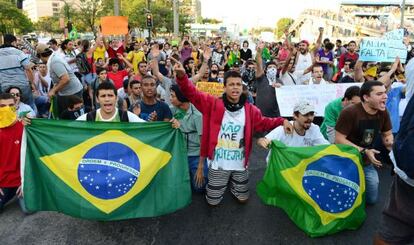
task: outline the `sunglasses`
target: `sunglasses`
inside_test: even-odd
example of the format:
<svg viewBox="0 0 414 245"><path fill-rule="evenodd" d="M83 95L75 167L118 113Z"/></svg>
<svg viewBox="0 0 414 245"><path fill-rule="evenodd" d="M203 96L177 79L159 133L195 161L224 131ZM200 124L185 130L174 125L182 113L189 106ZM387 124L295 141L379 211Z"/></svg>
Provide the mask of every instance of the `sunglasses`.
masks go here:
<svg viewBox="0 0 414 245"><path fill-rule="evenodd" d="M20 97L20 93L9 93L14 97Z"/></svg>

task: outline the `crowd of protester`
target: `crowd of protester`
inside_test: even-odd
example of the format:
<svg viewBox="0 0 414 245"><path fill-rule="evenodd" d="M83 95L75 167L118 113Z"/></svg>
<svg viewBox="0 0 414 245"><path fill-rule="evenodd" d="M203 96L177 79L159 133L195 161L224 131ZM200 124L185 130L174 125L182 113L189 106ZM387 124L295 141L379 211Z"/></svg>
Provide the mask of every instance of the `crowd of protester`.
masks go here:
<svg viewBox="0 0 414 245"><path fill-rule="evenodd" d="M247 40L241 43L217 38L195 40L185 35L177 46L169 42L139 41L127 35L123 37L110 39L100 34L94 41L80 40L50 40L47 44L39 43L33 48L18 42L14 35L4 35L4 45L0 47L0 107L14 107L17 117L30 124L30 117L89 121L134 122L166 121L181 129L185 138L192 187L195 192L206 192L207 204L216 205L220 203L229 182L231 192L242 204L248 200L248 165L255 132L269 133L259 138L257 143L266 148L272 140L277 139L291 146L309 146L333 143L347 144L356 147L364 157L367 188L367 202L374 205L378 199L378 175L375 168L389 161L386 155L378 156L380 147L390 150L404 110L404 97L411 98L413 86L406 81L413 78L414 67L410 66L408 53L407 66L401 63L398 56L393 63L366 62L359 60L358 45L354 40L344 45L340 40L331 40L323 37L324 30L320 27L317 41L305 40L292 44L290 35L286 31L283 42L273 43L258 42L255 58ZM315 108L310 102L302 101L294 105L291 120L281 119L275 89L284 86L306 85L313 86L338 83L364 83L360 86L351 86L344 95L327 106L324 115L315 116ZM15 175L11 185L6 177L0 179L0 208L16 193L21 196L20 184ZM198 91L195 86L199 82L222 83L224 88L223 97L217 97ZM361 127L361 121L372 122ZM233 136L228 139L229 127ZM393 222L400 222L395 216ZM19 160L14 158L16 166Z"/></svg>

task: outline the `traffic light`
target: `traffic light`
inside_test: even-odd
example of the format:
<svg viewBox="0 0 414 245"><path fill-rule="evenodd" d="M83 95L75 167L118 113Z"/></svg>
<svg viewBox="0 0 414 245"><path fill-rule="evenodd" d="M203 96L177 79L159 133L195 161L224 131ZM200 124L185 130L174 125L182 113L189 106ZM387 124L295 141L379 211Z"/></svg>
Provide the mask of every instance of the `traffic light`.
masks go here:
<svg viewBox="0 0 414 245"><path fill-rule="evenodd" d="M153 21L152 14L150 14L148 13L146 17L146 24L148 28L152 28L153 26Z"/></svg>

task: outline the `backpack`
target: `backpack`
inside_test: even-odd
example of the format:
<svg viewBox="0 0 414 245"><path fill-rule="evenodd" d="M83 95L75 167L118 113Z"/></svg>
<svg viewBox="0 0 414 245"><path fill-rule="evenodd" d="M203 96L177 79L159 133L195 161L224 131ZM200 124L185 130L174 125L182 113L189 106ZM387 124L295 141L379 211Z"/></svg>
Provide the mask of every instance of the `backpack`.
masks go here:
<svg viewBox="0 0 414 245"><path fill-rule="evenodd" d="M91 67L88 61L87 60L85 53L81 53L76 56L76 64L78 68L80 73L84 75L89 74L91 71Z"/></svg>
<svg viewBox="0 0 414 245"><path fill-rule="evenodd" d="M119 110L120 120L122 122L129 122L128 113L127 111ZM96 110L93 111L88 113L87 114L86 121L91 121L89 122L93 121L92 122L96 120Z"/></svg>
<svg viewBox="0 0 414 245"><path fill-rule="evenodd" d="M414 95L408 103L401 121L399 131L395 139L393 147L393 152L396 164L398 168L405 172L405 173L409 178L414 179Z"/></svg>

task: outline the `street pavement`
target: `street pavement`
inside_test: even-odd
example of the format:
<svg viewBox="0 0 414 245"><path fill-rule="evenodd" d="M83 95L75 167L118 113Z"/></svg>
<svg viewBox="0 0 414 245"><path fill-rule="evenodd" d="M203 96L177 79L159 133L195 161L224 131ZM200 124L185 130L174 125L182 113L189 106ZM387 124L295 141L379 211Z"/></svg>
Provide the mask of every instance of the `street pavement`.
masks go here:
<svg viewBox="0 0 414 245"><path fill-rule="evenodd" d="M256 185L263 175L266 167L265 158L267 152L255 145L252 153L250 169L250 184L251 196L249 202L244 205L237 203L228 192L219 207L212 208L208 207L202 195L193 195L191 204L187 207L174 213L155 218L148 218L109 222L103 222L84 220L74 218L55 212L40 212L26 216L21 212L17 202L8 205L0 216L0 245L17 244L150 244L269 244L330 244L340 245L345 244L371 244L374 235L380 224L381 214L391 184L390 167L380 170L380 199L377 205L367 207L367 219L359 230L353 231L344 231L337 234L321 238L310 238L293 224L281 209L263 204L255 193Z"/></svg>

